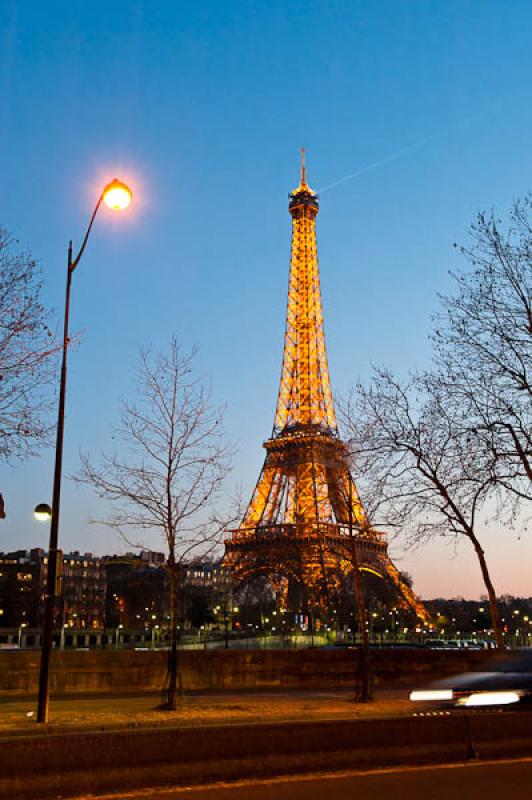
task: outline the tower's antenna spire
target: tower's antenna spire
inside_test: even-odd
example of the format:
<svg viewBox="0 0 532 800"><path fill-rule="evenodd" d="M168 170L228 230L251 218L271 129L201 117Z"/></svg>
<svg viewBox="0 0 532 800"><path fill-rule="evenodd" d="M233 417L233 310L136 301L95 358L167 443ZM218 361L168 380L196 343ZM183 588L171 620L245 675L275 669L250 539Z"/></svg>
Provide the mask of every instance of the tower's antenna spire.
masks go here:
<svg viewBox="0 0 532 800"><path fill-rule="evenodd" d="M305 152L305 147L301 147L301 186L307 186L306 175Z"/></svg>

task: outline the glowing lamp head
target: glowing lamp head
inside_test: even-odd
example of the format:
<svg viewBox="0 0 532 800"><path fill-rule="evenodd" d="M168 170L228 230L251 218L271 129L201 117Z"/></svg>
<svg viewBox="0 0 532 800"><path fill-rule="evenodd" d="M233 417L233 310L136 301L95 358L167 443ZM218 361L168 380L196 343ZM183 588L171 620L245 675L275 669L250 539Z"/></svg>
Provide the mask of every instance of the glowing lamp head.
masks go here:
<svg viewBox="0 0 532 800"><path fill-rule="evenodd" d="M52 515L52 511L51 507L47 504L38 504L34 510L34 516L37 520L41 521L45 521L51 519Z"/></svg>
<svg viewBox="0 0 532 800"><path fill-rule="evenodd" d="M128 208L132 199L132 193L128 186L117 179L115 179L107 185L103 191L103 199L106 206L112 210L121 211Z"/></svg>

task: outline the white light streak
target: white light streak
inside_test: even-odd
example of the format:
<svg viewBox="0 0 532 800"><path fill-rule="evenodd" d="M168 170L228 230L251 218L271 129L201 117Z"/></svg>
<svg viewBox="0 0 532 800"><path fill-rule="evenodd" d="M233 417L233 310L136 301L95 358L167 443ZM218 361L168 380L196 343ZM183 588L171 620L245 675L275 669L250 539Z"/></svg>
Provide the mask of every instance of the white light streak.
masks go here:
<svg viewBox="0 0 532 800"><path fill-rule="evenodd" d="M450 689L444 689L440 690L416 690L411 692L409 697L412 702L426 701L453 700L453 691Z"/></svg>
<svg viewBox="0 0 532 800"><path fill-rule="evenodd" d="M505 705L519 702L520 698L520 694L518 692L510 691L502 691L498 692L483 692L471 695L458 701L460 705L468 707L474 707L494 705Z"/></svg>

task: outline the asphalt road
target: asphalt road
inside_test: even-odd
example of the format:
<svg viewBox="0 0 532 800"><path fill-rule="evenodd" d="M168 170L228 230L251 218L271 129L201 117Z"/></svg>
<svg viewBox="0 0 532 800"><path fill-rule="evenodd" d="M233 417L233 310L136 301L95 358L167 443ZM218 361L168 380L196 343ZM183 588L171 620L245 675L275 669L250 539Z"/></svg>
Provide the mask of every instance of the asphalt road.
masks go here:
<svg viewBox="0 0 532 800"><path fill-rule="evenodd" d="M417 768L401 768L377 771L369 773L337 774L314 776L301 776L269 782L261 781L249 781L231 785L221 785L205 788L190 787L183 789L148 789L137 792L97 796L92 794L89 800L323 800L328 797L332 800L383 800L397 795L412 800L448 800L453 797L459 800L508 800L513 797L526 799L532 795L532 759L518 761L492 762Z"/></svg>

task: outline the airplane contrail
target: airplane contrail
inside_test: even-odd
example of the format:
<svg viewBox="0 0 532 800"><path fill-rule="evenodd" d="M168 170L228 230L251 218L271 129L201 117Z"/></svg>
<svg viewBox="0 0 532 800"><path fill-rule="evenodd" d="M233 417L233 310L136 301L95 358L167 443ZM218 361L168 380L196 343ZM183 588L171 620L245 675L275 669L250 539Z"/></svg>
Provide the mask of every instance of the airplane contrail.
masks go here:
<svg viewBox="0 0 532 800"><path fill-rule="evenodd" d="M318 190L318 194L338 186L348 181L402 157L407 154L422 147L431 141L448 133L455 128L466 124L480 116L483 116L494 111L494 106L482 112L470 115L451 124L446 127L407 146L385 157L333 182ZM495 108L500 111L500 105Z"/></svg>
<svg viewBox="0 0 532 800"><path fill-rule="evenodd" d="M322 193L341 184L397 159L408 153L421 147L427 143L438 134L434 134L410 145L378 161L372 163L322 188L318 189L318 193Z"/></svg>

